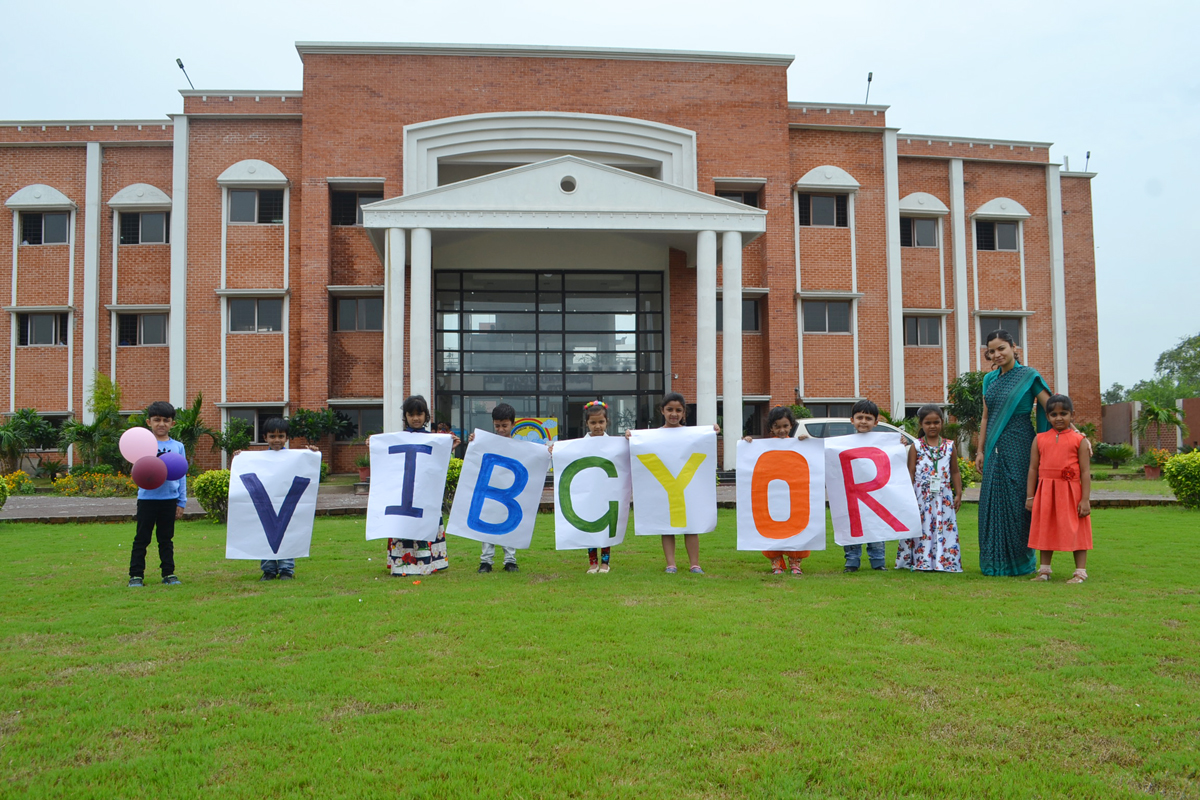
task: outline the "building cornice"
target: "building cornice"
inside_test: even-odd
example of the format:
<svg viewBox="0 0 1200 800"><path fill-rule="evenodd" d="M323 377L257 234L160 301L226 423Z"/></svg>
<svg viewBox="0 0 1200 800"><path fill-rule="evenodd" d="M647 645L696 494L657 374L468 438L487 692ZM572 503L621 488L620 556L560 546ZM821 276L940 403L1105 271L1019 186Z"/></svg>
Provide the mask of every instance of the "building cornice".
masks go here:
<svg viewBox="0 0 1200 800"><path fill-rule="evenodd" d="M821 109L827 109L881 112L889 109L890 105L864 104L853 104L820 102L788 101L788 108L805 110L810 109L816 110Z"/></svg>
<svg viewBox="0 0 1200 800"><path fill-rule="evenodd" d="M215 98L226 97L230 98L239 97L272 98L278 97L283 98L301 98L304 93L300 90L213 90L179 90L180 95L186 98L191 97L198 97L205 98L210 96Z"/></svg>
<svg viewBox="0 0 1200 800"><path fill-rule="evenodd" d="M296 48L302 59L309 54L350 55L396 55L525 58L558 58L736 64L788 67L794 60L794 55L678 50L615 48L571 47L531 45L399 43L374 42L306 42L296 42Z"/></svg>
<svg viewBox="0 0 1200 800"><path fill-rule="evenodd" d="M903 133L897 137L910 144L914 141L930 144L934 142L946 143L950 145L961 144L970 146L1005 147L1012 149L1019 147L1027 147L1031 150L1036 149L1049 149L1053 143L1032 141L976 138L966 137L940 136Z"/></svg>
<svg viewBox="0 0 1200 800"><path fill-rule="evenodd" d="M8 120L0 121L0 127L35 128L63 127L67 129L82 128L86 127L90 130L98 126L105 127L112 126L114 130L125 127L160 126L164 129L168 126L174 124L169 119L165 123L163 119L143 120Z"/></svg>

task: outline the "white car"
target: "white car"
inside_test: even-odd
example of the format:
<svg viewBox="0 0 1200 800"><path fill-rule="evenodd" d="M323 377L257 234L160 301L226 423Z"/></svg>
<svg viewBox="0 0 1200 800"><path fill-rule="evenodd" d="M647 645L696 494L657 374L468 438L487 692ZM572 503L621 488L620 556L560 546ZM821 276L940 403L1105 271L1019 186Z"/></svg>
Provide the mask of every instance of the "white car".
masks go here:
<svg viewBox="0 0 1200 800"><path fill-rule="evenodd" d="M828 438L855 433L855 429L851 421L846 418L810 418L798 420L795 434L798 439L802 430L810 437L815 438ZM916 443L917 439L904 431L888 423L880 421L876 427L877 431L891 431L901 434L911 446Z"/></svg>

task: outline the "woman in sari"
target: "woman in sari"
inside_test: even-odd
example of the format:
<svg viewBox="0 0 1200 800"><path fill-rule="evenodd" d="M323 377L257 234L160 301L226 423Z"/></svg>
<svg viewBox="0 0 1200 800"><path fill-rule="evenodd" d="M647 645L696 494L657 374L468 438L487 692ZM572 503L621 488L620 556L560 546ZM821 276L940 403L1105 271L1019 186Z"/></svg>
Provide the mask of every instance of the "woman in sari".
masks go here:
<svg viewBox="0 0 1200 800"><path fill-rule="evenodd" d="M1032 516L1025 510L1027 474L1035 432L1031 420L1031 410L1037 405L1038 432L1049 429L1043 408L1050 394L1048 385L1035 369L1020 364L1016 357L1014 340L1006 330L998 330L987 334L988 358L996 368L985 376L983 383L984 407L980 435L983 446L977 453L975 463L982 473L979 510L979 547L981 572L993 576L1013 576L1031 573L1036 569L1036 553L1027 547Z"/></svg>

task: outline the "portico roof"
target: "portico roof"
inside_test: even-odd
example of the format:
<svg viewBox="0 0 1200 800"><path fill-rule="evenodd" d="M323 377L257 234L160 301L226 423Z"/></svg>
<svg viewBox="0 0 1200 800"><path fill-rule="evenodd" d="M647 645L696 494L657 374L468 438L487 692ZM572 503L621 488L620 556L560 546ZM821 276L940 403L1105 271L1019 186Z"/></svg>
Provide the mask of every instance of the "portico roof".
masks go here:
<svg viewBox="0 0 1200 800"><path fill-rule="evenodd" d="M766 211L671 184L613 167L568 155L362 206L364 224L380 251L385 228L448 230L573 230L677 233L705 231L738 231L746 243L765 232Z"/></svg>

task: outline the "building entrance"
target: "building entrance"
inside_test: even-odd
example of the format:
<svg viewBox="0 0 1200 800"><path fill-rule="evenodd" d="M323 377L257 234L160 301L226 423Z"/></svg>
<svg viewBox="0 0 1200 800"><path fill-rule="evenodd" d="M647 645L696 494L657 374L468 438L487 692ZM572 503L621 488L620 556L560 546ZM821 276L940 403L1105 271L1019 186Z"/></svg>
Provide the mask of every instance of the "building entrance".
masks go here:
<svg viewBox="0 0 1200 800"><path fill-rule="evenodd" d="M448 422L457 433L491 429L491 411L500 401L513 405L518 417L556 418L559 439L578 438L586 431L581 417L583 404L598 398L609 404L610 434L650 425L664 385L664 277L659 272L474 272L442 271L435 274L435 415L438 422Z"/></svg>

